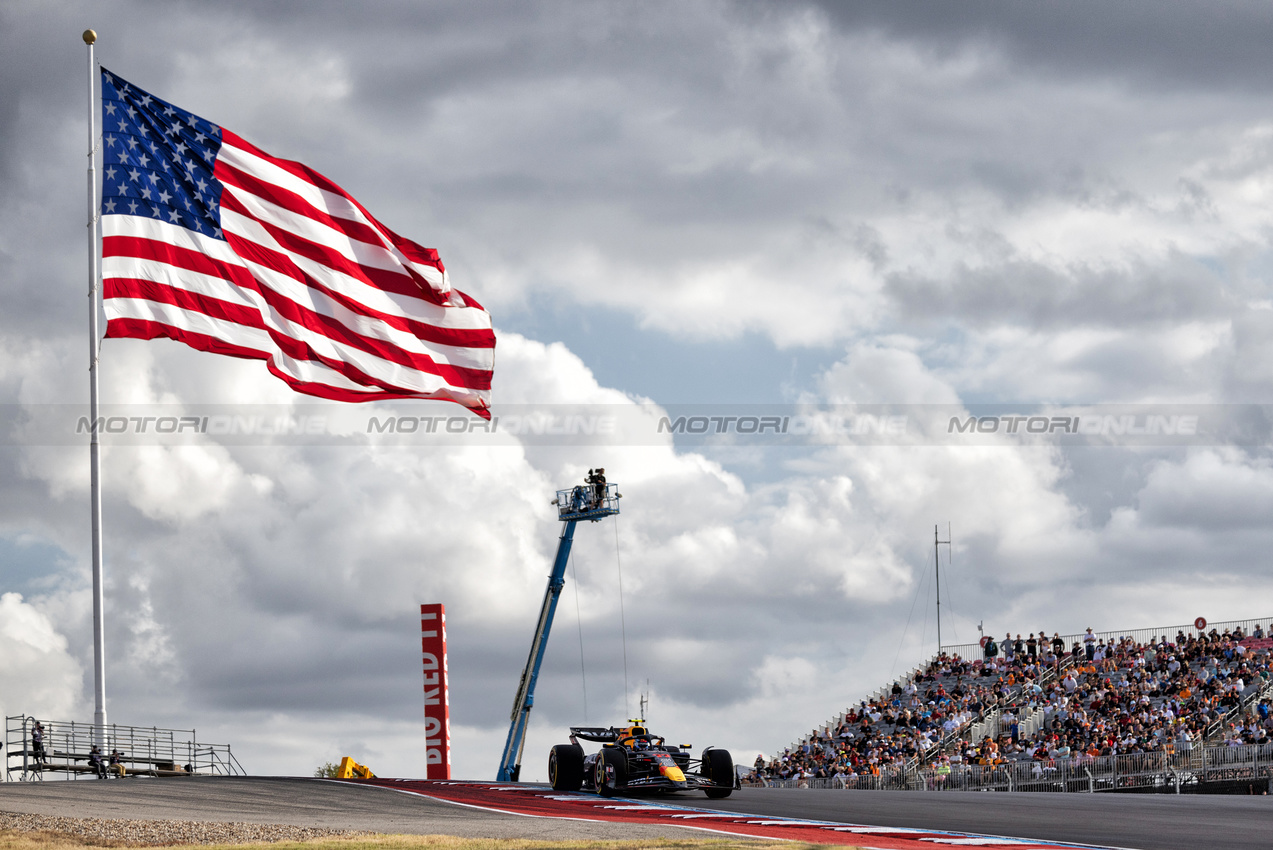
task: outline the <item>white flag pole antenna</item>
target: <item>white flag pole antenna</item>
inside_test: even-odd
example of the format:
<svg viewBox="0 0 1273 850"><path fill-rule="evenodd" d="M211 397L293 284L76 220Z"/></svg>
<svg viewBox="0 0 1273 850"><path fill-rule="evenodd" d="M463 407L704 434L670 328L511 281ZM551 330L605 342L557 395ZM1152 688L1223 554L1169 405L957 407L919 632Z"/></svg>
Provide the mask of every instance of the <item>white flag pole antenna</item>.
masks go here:
<svg viewBox="0 0 1273 850"><path fill-rule="evenodd" d="M99 259L98 223L99 217L95 163L97 144L96 64L94 54L95 32L89 28L82 36L88 50L89 137L87 178L88 182L89 307L90 439L90 470L94 636L94 687L95 693L94 742L105 750L107 717L105 694L103 564L101 530L102 505L101 500L98 401L99 380L98 373L99 333L98 325Z"/></svg>

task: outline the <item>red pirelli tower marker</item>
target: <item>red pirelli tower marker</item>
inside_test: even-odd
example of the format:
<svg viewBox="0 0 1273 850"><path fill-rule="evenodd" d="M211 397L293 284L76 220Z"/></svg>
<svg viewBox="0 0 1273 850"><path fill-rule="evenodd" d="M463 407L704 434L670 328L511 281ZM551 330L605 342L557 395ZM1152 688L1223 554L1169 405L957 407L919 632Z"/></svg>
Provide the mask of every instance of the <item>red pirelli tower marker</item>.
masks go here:
<svg viewBox="0 0 1273 850"><path fill-rule="evenodd" d="M426 779L451 779L451 760L445 617L445 606L441 604L423 604L421 610L422 648L425 732L426 736Z"/></svg>

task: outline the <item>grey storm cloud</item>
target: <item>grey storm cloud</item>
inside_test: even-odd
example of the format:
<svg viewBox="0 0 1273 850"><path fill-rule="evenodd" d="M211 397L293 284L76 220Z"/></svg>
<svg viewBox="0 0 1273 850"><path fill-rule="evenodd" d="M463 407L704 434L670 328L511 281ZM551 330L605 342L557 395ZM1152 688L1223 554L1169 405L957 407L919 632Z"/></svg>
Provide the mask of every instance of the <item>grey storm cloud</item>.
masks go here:
<svg viewBox="0 0 1273 850"><path fill-rule="evenodd" d="M1228 315L1236 298L1222 278L1192 258L1174 255L1158 266L1138 262L1128 269L1089 268L1079 264L1058 270L1036 262L1012 260L985 268L962 268L940 279L912 277L903 272L888 276L887 291L895 298L903 314L916 321L957 322L978 328L1003 323L1037 328L1154 325L1184 321L1212 319Z"/></svg>
<svg viewBox="0 0 1273 850"><path fill-rule="evenodd" d="M995 0L976 0L956 5L937 3L899 5L886 2L852 3L821 2L816 6L845 31L876 30L889 37L923 43L937 54L971 44L983 44L1009 53L1017 72L1107 79L1126 78L1153 90L1162 87L1198 87L1266 91L1273 78L1273 64L1264 46L1273 34L1273 24L1261 4L1244 0L1203 4L1184 2L1157 3L1146 0L1108 5L1097 0L1036 7Z"/></svg>

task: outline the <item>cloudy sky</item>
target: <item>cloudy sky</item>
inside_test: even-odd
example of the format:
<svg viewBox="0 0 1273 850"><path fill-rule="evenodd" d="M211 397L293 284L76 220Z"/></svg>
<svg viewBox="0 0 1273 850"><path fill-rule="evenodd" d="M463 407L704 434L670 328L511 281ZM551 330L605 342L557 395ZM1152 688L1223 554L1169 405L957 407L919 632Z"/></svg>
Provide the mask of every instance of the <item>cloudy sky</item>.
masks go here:
<svg viewBox="0 0 1273 850"><path fill-rule="evenodd" d="M106 439L104 481L109 719L198 730L201 739L230 744L251 773L301 774L348 754L384 775L424 775L417 605L448 605L456 775L492 778L559 528L548 499L599 464L625 493L619 520L582 527L537 698L523 776L544 777L547 748L572 724L620 722L648 689L652 725L677 741L728 746L741 759L776 750L934 651L932 529L950 522L953 544L942 574L943 639L964 643L987 631L1114 629L1271 615L1273 476L1266 430L1211 428L1222 420L1262 421L1273 385L1273 9L1258 3L371 2L0 2L0 388L0 710L59 719L92 719L92 665L87 446L69 424L87 402L84 27L96 28L100 63L153 93L333 178L393 229L440 251L454 283L489 308L499 335L493 409L512 423L532 409L637 423L615 435L388 440L354 425L319 438ZM174 343L107 340L101 347L103 401L118 411L313 412L258 364L193 352ZM1186 411L1204 423L1188 440L1028 439L1002 433L952 438L945 419L1004 410L1063 415ZM759 412L788 416L903 411L904 427L885 438L823 433L799 440L659 434L657 419ZM454 404L387 405L384 416L468 415Z"/></svg>

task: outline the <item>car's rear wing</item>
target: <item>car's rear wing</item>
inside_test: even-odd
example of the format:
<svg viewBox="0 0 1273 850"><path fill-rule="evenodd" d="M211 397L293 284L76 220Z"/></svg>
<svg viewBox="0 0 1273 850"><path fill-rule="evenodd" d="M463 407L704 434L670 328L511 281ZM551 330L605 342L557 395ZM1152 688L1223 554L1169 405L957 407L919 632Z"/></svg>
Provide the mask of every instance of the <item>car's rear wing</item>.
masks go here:
<svg viewBox="0 0 1273 850"><path fill-rule="evenodd" d="M613 743L619 739L620 731L613 727L570 727L570 733L572 737L599 743Z"/></svg>

